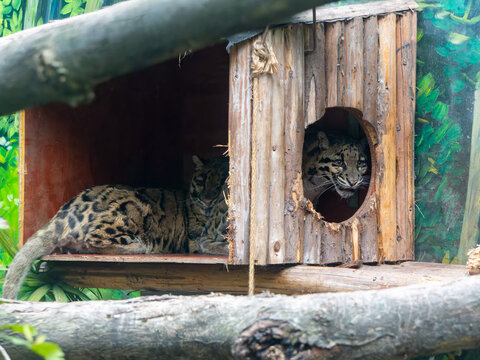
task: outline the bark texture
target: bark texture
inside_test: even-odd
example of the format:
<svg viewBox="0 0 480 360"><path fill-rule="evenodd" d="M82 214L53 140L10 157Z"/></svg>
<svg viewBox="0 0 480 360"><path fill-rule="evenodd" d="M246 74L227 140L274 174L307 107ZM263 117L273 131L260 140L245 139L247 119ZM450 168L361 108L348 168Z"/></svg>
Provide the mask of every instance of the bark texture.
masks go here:
<svg viewBox="0 0 480 360"><path fill-rule="evenodd" d="M476 347L480 340L480 277L470 277L459 281L374 291L300 296L265 295L250 297L237 297L225 295L215 295L192 297L173 296L147 297L125 301L63 303L32 303L7 300L0 305L0 324L20 323L34 325L40 333L61 346L68 359L168 359L172 358L197 359L287 359L354 359L363 358L374 359L401 358ZM5 347L14 359L30 359L28 350L16 347L0 338L0 345Z"/></svg>
<svg viewBox="0 0 480 360"><path fill-rule="evenodd" d="M180 54L187 50L195 50L213 43L224 37L238 32L260 27L315 5L331 2L333 0L178 0L174 1L132 0L76 17L57 21L11 35L0 40L0 71L2 78L0 85L0 113L4 114L53 101L67 102L73 106L92 99L94 86L111 78L149 66Z"/></svg>

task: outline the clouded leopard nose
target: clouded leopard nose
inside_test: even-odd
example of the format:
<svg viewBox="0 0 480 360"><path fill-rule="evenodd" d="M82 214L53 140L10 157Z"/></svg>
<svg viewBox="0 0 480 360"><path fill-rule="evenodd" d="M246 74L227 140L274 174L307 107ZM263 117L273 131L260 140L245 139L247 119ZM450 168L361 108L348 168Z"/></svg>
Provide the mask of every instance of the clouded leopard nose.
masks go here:
<svg viewBox="0 0 480 360"><path fill-rule="evenodd" d="M356 184L358 180L355 176L355 178L348 177L347 180L349 184L349 185L353 187L355 184L356 186Z"/></svg>

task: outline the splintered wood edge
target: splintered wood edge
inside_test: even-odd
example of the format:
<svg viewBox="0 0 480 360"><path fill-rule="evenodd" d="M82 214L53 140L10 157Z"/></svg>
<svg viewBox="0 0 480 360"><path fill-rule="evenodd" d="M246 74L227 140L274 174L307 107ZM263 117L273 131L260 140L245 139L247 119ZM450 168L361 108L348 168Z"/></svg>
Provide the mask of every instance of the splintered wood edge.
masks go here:
<svg viewBox="0 0 480 360"><path fill-rule="evenodd" d="M228 264L228 256L204 255L168 254L170 255L111 255L89 254L52 254L54 255L43 256L41 260L49 261L70 262L108 262L131 263L178 263L201 264Z"/></svg>

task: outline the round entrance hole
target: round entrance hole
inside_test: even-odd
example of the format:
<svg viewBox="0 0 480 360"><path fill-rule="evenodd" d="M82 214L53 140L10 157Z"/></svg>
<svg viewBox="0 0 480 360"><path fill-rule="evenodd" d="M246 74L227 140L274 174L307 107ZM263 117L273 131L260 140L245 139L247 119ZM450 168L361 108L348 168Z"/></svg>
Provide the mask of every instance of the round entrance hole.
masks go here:
<svg viewBox="0 0 480 360"><path fill-rule="evenodd" d="M352 217L362 205L367 195L370 184L372 169L371 153L365 132L362 127L362 116L357 110L342 108L328 108L322 118L306 128L303 152L304 194L306 198L312 202L315 210L321 214L326 221L340 223Z"/></svg>

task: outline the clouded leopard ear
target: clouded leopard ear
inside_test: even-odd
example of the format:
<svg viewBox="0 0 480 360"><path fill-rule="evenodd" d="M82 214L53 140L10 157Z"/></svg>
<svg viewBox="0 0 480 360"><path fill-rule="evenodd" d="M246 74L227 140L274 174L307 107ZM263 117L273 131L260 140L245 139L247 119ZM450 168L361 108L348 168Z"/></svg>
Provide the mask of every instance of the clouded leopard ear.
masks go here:
<svg viewBox="0 0 480 360"><path fill-rule="evenodd" d="M320 130L317 134L318 140L318 144L319 148L326 149L330 146L330 143L327 136L325 132L321 131Z"/></svg>
<svg viewBox="0 0 480 360"><path fill-rule="evenodd" d="M195 163L196 170L197 170L201 169L204 165L204 163L197 155L193 155L192 158L194 165Z"/></svg>

